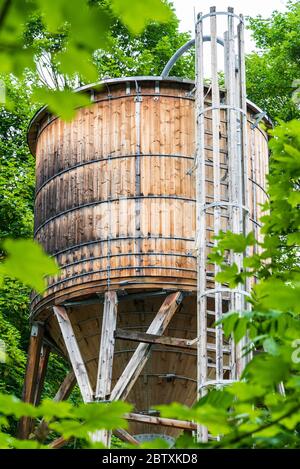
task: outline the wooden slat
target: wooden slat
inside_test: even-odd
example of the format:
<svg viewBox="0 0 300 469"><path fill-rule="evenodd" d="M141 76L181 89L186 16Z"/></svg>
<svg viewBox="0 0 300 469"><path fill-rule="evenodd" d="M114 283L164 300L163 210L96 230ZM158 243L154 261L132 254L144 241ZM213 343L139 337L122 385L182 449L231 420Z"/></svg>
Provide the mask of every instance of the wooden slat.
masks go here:
<svg viewBox="0 0 300 469"><path fill-rule="evenodd" d="M123 372L117 382L111 394L110 399L113 400L126 399L129 393L143 368L148 360L151 348L151 344L140 343L138 346ZM147 333L152 334L163 334L170 321L177 310L183 298L182 292L177 292L171 294L166 298L154 319L148 328Z"/></svg>
<svg viewBox="0 0 300 469"><path fill-rule="evenodd" d="M53 310L58 321L64 340L76 379L80 389L82 397L85 402L89 402L93 401L93 391L91 386L86 368L80 352L74 332L70 320L64 307L54 306Z"/></svg>

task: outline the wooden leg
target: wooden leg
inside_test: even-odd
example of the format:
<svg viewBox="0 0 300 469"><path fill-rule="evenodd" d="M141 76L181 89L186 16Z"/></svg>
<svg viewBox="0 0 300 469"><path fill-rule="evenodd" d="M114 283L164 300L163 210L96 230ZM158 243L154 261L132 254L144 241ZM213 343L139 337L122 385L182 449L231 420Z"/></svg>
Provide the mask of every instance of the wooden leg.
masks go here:
<svg viewBox="0 0 300 469"><path fill-rule="evenodd" d="M126 399L130 391L138 378L150 355L151 348L152 344L140 343L131 358L111 393L110 400L115 400ZM176 292L171 294L166 298L154 319L147 330L147 334L162 335L182 301L183 297L182 292Z"/></svg>
<svg viewBox="0 0 300 469"><path fill-rule="evenodd" d="M40 404L40 401L43 388L49 359L51 348L47 345L43 344L41 352L38 372L36 390L34 399L34 403L36 406Z"/></svg>
<svg viewBox="0 0 300 469"><path fill-rule="evenodd" d="M26 371L22 398L24 402L30 403L34 403L36 388L38 377L40 358L42 343L44 332L44 326L39 323L34 323L32 327L28 352ZM32 420L28 417L24 417L20 419L18 431L18 437L21 439L28 439L32 426Z"/></svg>
<svg viewBox="0 0 300 469"><path fill-rule="evenodd" d="M107 399L111 391L112 372L115 340L115 334L117 319L117 296L116 292L107 292L105 295L102 324L99 355L98 371L96 389L96 399L100 401ZM92 441L100 441L108 447L110 446L111 436L111 432L106 430L101 430L92 435Z"/></svg>
<svg viewBox="0 0 300 469"><path fill-rule="evenodd" d="M56 306L58 307L53 307L53 309L58 321L64 340L76 379L80 389L82 397L84 402L93 402L93 391L90 383L85 365L81 355L73 329L73 328L65 308Z"/></svg>

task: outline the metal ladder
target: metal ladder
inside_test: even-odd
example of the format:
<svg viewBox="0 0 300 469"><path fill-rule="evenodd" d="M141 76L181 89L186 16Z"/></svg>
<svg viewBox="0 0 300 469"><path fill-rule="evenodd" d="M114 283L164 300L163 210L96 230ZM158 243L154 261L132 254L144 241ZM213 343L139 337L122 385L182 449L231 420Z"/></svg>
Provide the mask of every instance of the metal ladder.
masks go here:
<svg viewBox="0 0 300 469"><path fill-rule="evenodd" d="M228 8L228 12L217 12L214 6L207 15L199 14L197 18L195 43L196 49L196 125L197 132L196 149L196 174L197 228L196 244L197 252L197 272L198 282L197 286L198 356L197 370L198 398L203 397L211 387L218 389L238 379L245 365L245 359L242 352L243 342L237 347L232 339L225 341L221 325L215 325L226 311L242 312L246 308L245 299L250 289L249 282L232 290L216 281L215 277L219 270L219 266L215 264L210 266L212 276L207 280L209 245L207 241L209 219L212 219L213 235L217 235L222 231L229 230L237 234L248 234L250 226L247 189L248 179L246 159L247 155L247 110L245 77L244 22L243 16L235 14L233 8ZM204 63L204 21L209 22L210 36L211 77L210 82L211 104L206 101L203 93L206 78ZM217 19L220 15L227 18L227 30L224 34L224 90L220 90L218 68L218 34ZM207 181L208 177L207 153L205 141L205 122L208 117L212 121L213 202L208 197ZM227 188L222 194L221 180L224 176L221 163L220 140L220 128L223 116L227 126L226 176ZM237 264L239 270L243 265L243 254L230 254L228 262ZM209 437L206 427L199 425L197 435L200 442L207 442Z"/></svg>

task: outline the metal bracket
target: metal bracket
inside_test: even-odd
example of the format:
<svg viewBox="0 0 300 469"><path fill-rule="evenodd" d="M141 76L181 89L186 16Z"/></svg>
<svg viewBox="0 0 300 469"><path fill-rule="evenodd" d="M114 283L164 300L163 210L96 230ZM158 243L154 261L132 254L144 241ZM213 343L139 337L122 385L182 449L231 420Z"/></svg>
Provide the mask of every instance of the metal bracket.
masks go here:
<svg viewBox="0 0 300 469"><path fill-rule="evenodd" d="M253 129L258 128L258 124L262 121L263 118L267 116L267 113L265 112L261 112L259 113L254 116L255 120L251 125L251 130L255 130Z"/></svg>

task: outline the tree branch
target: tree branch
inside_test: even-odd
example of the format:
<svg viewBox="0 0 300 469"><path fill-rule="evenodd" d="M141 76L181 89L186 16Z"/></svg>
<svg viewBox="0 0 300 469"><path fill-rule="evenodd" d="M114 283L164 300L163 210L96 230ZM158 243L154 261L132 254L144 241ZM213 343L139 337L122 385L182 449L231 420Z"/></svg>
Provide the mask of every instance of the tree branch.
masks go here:
<svg viewBox="0 0 300 469"><path fill-rule="evenodd" d="M285 414L272 421L265 424L261 426L254 430L241 434L234 438L230 440L224 441L224 443L229 444L234 444L239 442L245 439L246 438L250 437L254 434L266 429L278 423L282 420L289 417L291 415L296 412L300 409L300 405L296 405L298 406L292 408ZM215 446L213 447L215 448L220 448L224 445L221 443Z"/></svg>

